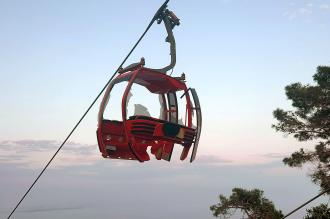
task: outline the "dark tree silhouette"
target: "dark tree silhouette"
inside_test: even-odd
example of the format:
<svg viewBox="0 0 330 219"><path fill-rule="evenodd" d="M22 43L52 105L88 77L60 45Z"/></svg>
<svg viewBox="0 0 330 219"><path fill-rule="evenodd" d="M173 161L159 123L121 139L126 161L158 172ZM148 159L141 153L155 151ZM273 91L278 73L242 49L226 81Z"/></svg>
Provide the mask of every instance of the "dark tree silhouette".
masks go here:
<svg viewBox="0 0 330 219"><path fill-rule="evenodd" d="M293 153L290 157L284 158L283 162L291 167L300 167L306 163L314 164L315 168L311 174L312 181L320 186L322 190L327 191L330 195L330 67L326 66L319 66L316 73L313 77L316 85L303 85L300 83L295 83L285 87L286 95L292 102L293 110L276 109L273 114L278 123L271 126L276 130L293 136L300 141L311 141L315 146L315 150L306 150L302 149ZM222 195L219 196L219 203L210 207L212 212L215 217L230 218L237 210L241 210L250 219L275 219L283 217L282 211L276 209L271 201L263 196L263 191L257 189L251 190L247 190L239 188L234 188L230 197L226 197ZM321 219L326 219L330 218L330 210L326 205L322 204L307 210L306 219L316 218Z"/></svg>
<svg viewBox="0 0 330 219"><path fill-rule="evenodd" d="M210 209L215 217L229 218L231 216L238 210L240 210L245 214L246 214L248 219L279 219L283 217L283 216L280 210L276 210L273 203L269 200L263 196L263 191L256 189L251 190L247 190L239 188L232 189L232 194L228 198L222 195L219 196L219 203L210 207Z"/></svg>
<svg viewBox="0 0 330 219"><path fill-rule="evenodd" d="M307 215L303 218L306 219L329 219L330 217L330 209L324 204L322 204L320 205L307 210Z"/></svg>
<svg viewBox="0 0 330 219"><path fill-rule="evenodd" d="M277 109L272 113L277 120L279 122L271 127L275 128L278 131L291 135L300 141L312 141L315 146L315 150L308 150L300 149L299 151L295 152L289 157L284 159L283 162L291 167L300 167L306 163L311 163L315 165L315 168L311 174L312 181L320 186L324 191L330 189L330 137L330 67L324 66L319 66L316 73L313 77L316 85L303 85L300 83L295 83L285 87L286 95L292 102L293 110L286 111L282 109Z"/></svg>

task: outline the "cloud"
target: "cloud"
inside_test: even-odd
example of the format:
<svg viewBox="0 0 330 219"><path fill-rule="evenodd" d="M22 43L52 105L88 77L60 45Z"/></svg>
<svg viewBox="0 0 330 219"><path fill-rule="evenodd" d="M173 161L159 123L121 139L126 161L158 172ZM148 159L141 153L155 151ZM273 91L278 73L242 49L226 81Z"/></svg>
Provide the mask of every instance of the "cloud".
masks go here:
<svg viewBox="0 0 330 219"><path fill-rule="evenodd" d="M283 14L283 16L288 18L290 20L301 18L309 20L309 19L314 17L313 15L317 16L320 12L320 10L326 10L330 9L330 5L326 3L306 3L300 2L296 1L298 2L288 4L288 8L286 10Z"/></svg>
<svg viewBox="0 0 330 219"><path fill-rule="evenodd" d="M289 20L293 20L299 17L304 17L309 16L314 13L313 12L310 8L306 7L300 7L300 8L287 11L284 14L283 12L283 16L287 17Z"/></svg>
<svg viewBox="0 0 330 219"><path fill-rule="evenodd" d="M216 165L227 164L231 163L234 161L227 159L225 159L215 155L201 155L196 158L196 162L199 164Z"/></svg>
<svg viewBox="0 0 330 219"><path fill-rule="evenodd" d="M326 9L324 10L330 9L330 6L327 4L322 4L318 7L321 9Z"/></svg>
<svg viewBox="0 0 330 219"><path fill-rule="evenodd" d="M11 150L15 149L19 150L23 152L28 150L29 151L31 150L36 151L40 151L42 150L55 148L55 145L56 141L44 140L19 140L17 141L1 141L0 144L0 148L4 150Z"/></svg>
<svg viewBox="0 0 330 219"><path fill-rule="evenodd" d="M297 10L299 14L304 15L308 15L313 13L311 9L302 7L303 8L300 8Z"/></svg>
<svg viewBox="0 0 330 219"><path fill-rule="evenodd" d="M60 146L61 142L50 140L21 140L17 141L0 141L0 164L10 164L21 168L38 169L42 168L48 162L51 157ZM98 163L111 164L112 167L124 168L128 169L140 162L133 161L106 159L102 158L97 145L82 144L75 142L67 142L54 160L50 166L50 168L62 168L76 166L80 166L93 165ZM215 154L198 154L193 164L206 166L251 165L271 162L275 160L281 160L287 155L275 153L264 154L240 155L227 155L219 156ZM173 168L180 168L190 163L186 160L182 162L175 152L169 165ZM167 161L158 161L150 154L151 161L145 162L144 165L161 166L166 166ZM80 175L92 175L96 172L83 171L79 171Z"/></svg>
<svg viewBox="0 0 330 219"><path fill-rule="evenodd" d="M282 153L265 153L267 154L262 154L260 155L266 158L275 159L282 159L287 156L289 155Z"/></svg>
<svg viewBox="0 0 330 219"><path fill-rule="evenodd" d="M0 141L0 163L16 164L24 168L41 168L51 157L59 147L61 143L57 141L51 140L21 140L17 141ZM68 142L63 148L54 161L55 165L50 166L54 168L59 168L67 166L78 165L89 165L95 163L99 158L99 153L96 145L91 145L83 144L72 142Z"/></svg>
<svg viewBox="0 0 330 219"><path fill-rule="evenodd" d="M7 150L17 150L17 152L34 151L48 151L52 149L58 149L61 143L61 142L53 140L20 140L16 141L1 141L0 144L0 149ZM76 153L85 154L89 154L98 146L96 145L89 145L73 142L67 142L65 146L64 146L62 150L69 151L73 151Z"/></svg>
<svg viewBox="0 0 330 219"><path fill-rule="evenodd" d="M42 212L59 211L77 210L80 210L85 208L86 207L79 206L77 207L44 207L36 208L26 209L18 210L18 212L31 213Z"/></svg>
<svg viewBox="0 0 330 219"><path fill-rule="evenodd" d="M261 161L259 162L262 163L267 163L276 162L274 161L278 162L278 161L282 162L283 158L287 157L291 153L265 153L263 154L253 154L249 155L254 158L253 159Z"/></svg>

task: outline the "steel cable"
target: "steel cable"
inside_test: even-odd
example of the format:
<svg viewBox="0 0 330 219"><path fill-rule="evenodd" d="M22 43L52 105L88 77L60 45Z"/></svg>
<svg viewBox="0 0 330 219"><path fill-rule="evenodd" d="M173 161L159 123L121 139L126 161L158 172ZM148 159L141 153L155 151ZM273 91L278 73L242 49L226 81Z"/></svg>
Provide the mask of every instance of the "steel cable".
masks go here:
<svg viewBox="0 0 330 219"><path fill-rule="evenodd" d="M318 198L326 193L330 192L330 189L329 189L327 190L326 190L320 193L316 196L304 203L295 209L293 210L289 213L285 215L282 219L286 218L294 213L306 205Z"/></svg>

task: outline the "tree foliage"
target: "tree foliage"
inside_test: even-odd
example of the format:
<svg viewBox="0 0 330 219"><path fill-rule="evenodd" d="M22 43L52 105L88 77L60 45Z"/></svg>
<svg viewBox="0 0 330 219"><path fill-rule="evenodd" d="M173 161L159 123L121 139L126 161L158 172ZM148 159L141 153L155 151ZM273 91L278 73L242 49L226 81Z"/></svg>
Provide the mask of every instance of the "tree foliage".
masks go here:
<svg viewBox="0 0 330 219"><path fill-rule="evenodd" d="M307 215L303 218L306 219L329 219L330 217L330 208L327 207L327 205L323 204L320 205L307 210Z"/></svg>
<svg viewBox="0 0 330 219"><path fill-rule="evenodd" d="M280 210L276 210L272 202L263 196L263 191L256 189L251 190L247 190L239 188L232 189L232 193L229 198L222 195L219 196L219 203L210 207L210 209L215 217L228 218L234 214L238 209L248 216L248 219L276 219L282 218L282 214Z"/></svg>
<svg viewBox="0 0 330 219"><path fill-rule="evenodd" d="M319 66L316 73L313 77L315 85L304 85L300 83L296 83L286 86L285 89L287 98L292 101L293 110L286 111L282 109L277 109L272 113L277 120L279 122L271 127L275 128L278 131L291 135L299 141L311 141L315 144L315 150L307 150L301 149L283 160L283 162L291 167L300 167L306 163L313 163L315 168L311 175L313 182L321 186L322 189L326 190L330 189L330 121L330 67L324 66Z"/></svg>

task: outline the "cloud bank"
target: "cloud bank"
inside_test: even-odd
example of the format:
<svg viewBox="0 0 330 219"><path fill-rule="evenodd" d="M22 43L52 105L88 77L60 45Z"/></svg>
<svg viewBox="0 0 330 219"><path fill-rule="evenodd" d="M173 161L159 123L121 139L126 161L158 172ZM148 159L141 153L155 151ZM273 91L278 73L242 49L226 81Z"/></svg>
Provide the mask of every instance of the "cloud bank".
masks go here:
<svg viewBox="0 0 330 219"><path fill-rule="evenodd" d="M53 140L20 140L16 141L0 141L0 163L15 164L21 167L26 168L39 168L46 163L59 147L60 146L60 142ZM50 168L58 168L67 166L78 165L86 165L95 163L98 159L99 154L97 150L97 145L93 145L83 144L72 142L68 142L59 153L54 162L55 164Z"/></svg>

